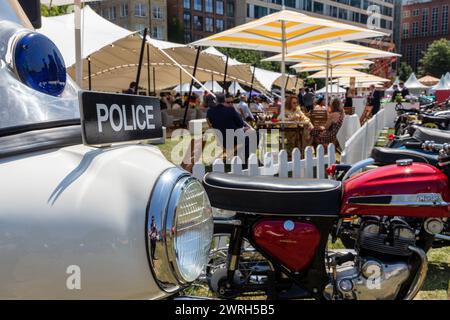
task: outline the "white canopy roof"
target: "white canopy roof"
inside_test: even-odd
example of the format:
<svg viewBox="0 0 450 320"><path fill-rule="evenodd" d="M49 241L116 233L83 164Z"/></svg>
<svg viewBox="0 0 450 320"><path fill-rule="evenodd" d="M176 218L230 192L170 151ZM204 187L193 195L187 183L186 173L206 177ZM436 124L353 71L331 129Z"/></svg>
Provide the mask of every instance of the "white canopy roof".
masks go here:
<svg viewBox="0 0 450 320"><path fill-rule="evenodd" d="M40 3L49 6L56 6L69 5L74 4L74 0L41 0ZM81 0L81 2L85 2L84 3L97 1L99 0Z"/></svg>
<svg viewBox="0 0 450 320"><path fill-rule="evenodd" d="M429 88L418 81L416 76L415 73L412 73L408 79L404 84L406 88L411 89L427 89Z"/></svg>
<svg viewBox="0 0 450 320"><path fill-rule="evenodd" d="M224 62L227 60L227 56L218 50L214 47L211 46L201 52L206 53L218 56L222 58ZM233 58L229 58L228 60L228 64L229 66L238 65L244 65L244 63L242 63Z"/></svg>
<svg viewBox="0 0 450 320"><path fill-rule="evenodd" d="M447 84L446 80L444 75L443 75L440 80L435 86L431 87L432 90L448 90L450 89L450 85Z"/></svg>
<svg viewBox="0 0 450 320"><path fill-rule="evenodd" d="M346 93L346 91L345 89L340 87L336 84L333 84L328 86L328 93L331 94L339 94ZM327 92L325 87L322 88L316 91L316 93L320 93L323 94Z"/></svg>
<svg viewBox="0 0 450 320"><path fill-rule="evenodd" d="M134 33L116 25L101 17L88 6L82 8L83 35L82 58L84 59L93 53L98 51L104 47L113 43ZM42 17L42 27L36 31L45 35L53 41L62 53L65 61L66 67L72 67L75 63L75 52L74 13L52 17Z"/></svg>
<svg viewBox="0 0 450 320"><path fill-rule="evenodd" d="M348 78L355 77L357 82L358 81L363 82L361 81L367 82L371 81L372 82L376 81L377 82L386 82L390 79L386 79L366 73L362 72L352 69L338 69L334 71L333 70L332 78ZM308 78L326 78L327 76L326 70L322 70L312 75L308 76Z"/></svg>
<svg viewBox="0 0 450 320"><path fill-rule="evenodd" d="M446 84L446 85L450 87L450 72L447 72L444 77Z"/></svg>
<svg viewBox="0 0 450 320"><path fill-rule="evenodd" d="M209 90L215 93L221 93L223 92L223 88L215 81L208 81L204 83L204 86Z"/></svg>
<svg viewBox="0 0 450 320"><path fill-rule="evenodd" d="M173 90L177 92L178 93L188 93L190 89L190 83L184 83L180 85L177 85ZM192 92L197 92L202 91L195 86L192 87Z"/></svg>
<svg viewBox="0 0 450 320"><path fill-rule="evenodd" d="M235 95L239 92L238 91L242 94L246 93L246 92L240 85L237 81L233 81L230 85L228 89L228 92L233 95Z"/></svg>

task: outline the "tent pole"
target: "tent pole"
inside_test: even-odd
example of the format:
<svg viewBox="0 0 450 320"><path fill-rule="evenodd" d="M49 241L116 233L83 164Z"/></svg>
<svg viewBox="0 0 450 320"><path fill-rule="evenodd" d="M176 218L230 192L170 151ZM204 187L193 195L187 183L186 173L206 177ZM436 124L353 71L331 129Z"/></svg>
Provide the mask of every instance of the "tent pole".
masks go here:
<svg viewBox="0 0 450 320"><path fill-rule="evenodd" d="M179 72L179 77L180 83L179 81L180 85L180 94L183 95L182 80L182 71L180 67Z"/></svg>
<svg viewBox="0 0 450 320"><path fill-rule="evenodd" d="M250 104L252 100L252 94L254 81L256 68L256 64L253 65L253 70L251 83L249 96L248 103Z"/></svg>
<svg viewBox="0 0 450 320"><path fill-rule="evenodd" d="M93 90L92 89L92 85L91 72L91 62L90 55L87 60L88 60L88 75L89 91Z"/></svg>
<svg viewBox="0 0 450 320"><path fill-rule="evenodd" d="M82 52L81 43L82 39L81 32L81 0L74 0L74 9L75 41L75 80L79 87L82 88L82 77L83 73L82 56Z"/></svg>
<svg viewBox="0 0 450 320"><path fill-rule="evenodd" d="M156 97L156 71L154 66L153 68L153 91Z"/></svg>
<svg viewBox="0 0 450 320"><path fill-rule="evenodd" d="M150 54L149 45L147 42L147 75L148 95L150 96L151 87L150 70Z"/></svg>
<svg viewBox="0 0 450 320"><path fill-rule="evenodd" d="M143 36L142 41L140 52L139 60L136 78L135 94L138 94L139 83L140 79L141 70L143 59L145 46L146 42L147 32L147 28L144 28L144 32Z"/></svg>
<svg viewBox="0 0 450 320"><path fill-rule="evenodd" d="M227 54L226 59L225 69L224 76L223 85L222 89L222 93L225 93L225 86L227 77L228 65L229 60L229 56Z"/></svg>
<svg viewBox="0 0 450 320"><path fill-rule="evenodd" d="M326 85L325 83L326 88L325 103L328 108L328 94L329 76L329 68L330 54L329 50L327 50L326 63Z"/></svg>
<svg viewBox="0 0 450 320"><path fill-rule="evenodd" d="M185 105L185 110L183 120L183 126L186 127L186 123L187 113L189 108L189 104L192 92L192 90L194 83L194 79L196 74L198 63L199 58L201 50L201 47L198 47L195 61L194 66L191 82L189 90L187 102L186 100Z"/></svg>

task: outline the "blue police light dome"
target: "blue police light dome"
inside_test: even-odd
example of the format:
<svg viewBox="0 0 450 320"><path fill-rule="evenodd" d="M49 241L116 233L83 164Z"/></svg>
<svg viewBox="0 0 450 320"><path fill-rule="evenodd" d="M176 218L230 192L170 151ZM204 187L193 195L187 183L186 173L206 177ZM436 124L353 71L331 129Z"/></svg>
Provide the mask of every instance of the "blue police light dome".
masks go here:
<svg viewBox="0 0 450 320"><path fill-rule="evenodd" d="M54 96L59 96L64 90L66 82L66 70L64 61L62 55L54 43L44 35L37 33L29 33L20 38L17 43L14 52L14 64L18 75L23 83L36 90Z"/></svg>

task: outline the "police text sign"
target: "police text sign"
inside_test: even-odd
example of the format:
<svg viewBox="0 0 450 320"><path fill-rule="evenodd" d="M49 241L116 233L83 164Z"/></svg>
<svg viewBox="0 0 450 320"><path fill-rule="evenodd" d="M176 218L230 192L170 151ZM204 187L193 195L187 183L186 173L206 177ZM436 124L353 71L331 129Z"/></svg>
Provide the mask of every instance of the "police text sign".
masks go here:
<svg viewBox="0 0 450 320"><path fill-rule="evenodd" d="M83 142L88 145L101 145L119 142L142 140L159 138L163 135L162 130L160 106L159 99L151 97L122 94L115 94L85 91L81 93L80 102L80 108L83 138Z"/></svg>

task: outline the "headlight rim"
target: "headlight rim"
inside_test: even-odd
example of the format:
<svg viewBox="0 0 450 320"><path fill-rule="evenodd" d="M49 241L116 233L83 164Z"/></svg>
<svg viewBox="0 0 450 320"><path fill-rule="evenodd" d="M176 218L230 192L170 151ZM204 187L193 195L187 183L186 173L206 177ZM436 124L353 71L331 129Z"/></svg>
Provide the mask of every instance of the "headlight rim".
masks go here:
<svg viewBox="0 0 450 320"><path fill-rule="evenodd" d="M191 282L183 278L182 272L179 269L176 253L175 239L176 217L176 213L179 201L185 189L189 185L191 181L199 181L187 172L177 167L173 167L164 171L159 177L155 184L151 194L147 210L146 223L146 238L147 256L155 281L162 290L168 293L173 293L185 287ZM153 223L159 235L158 239L152 241L152 231Z"/></svg>

